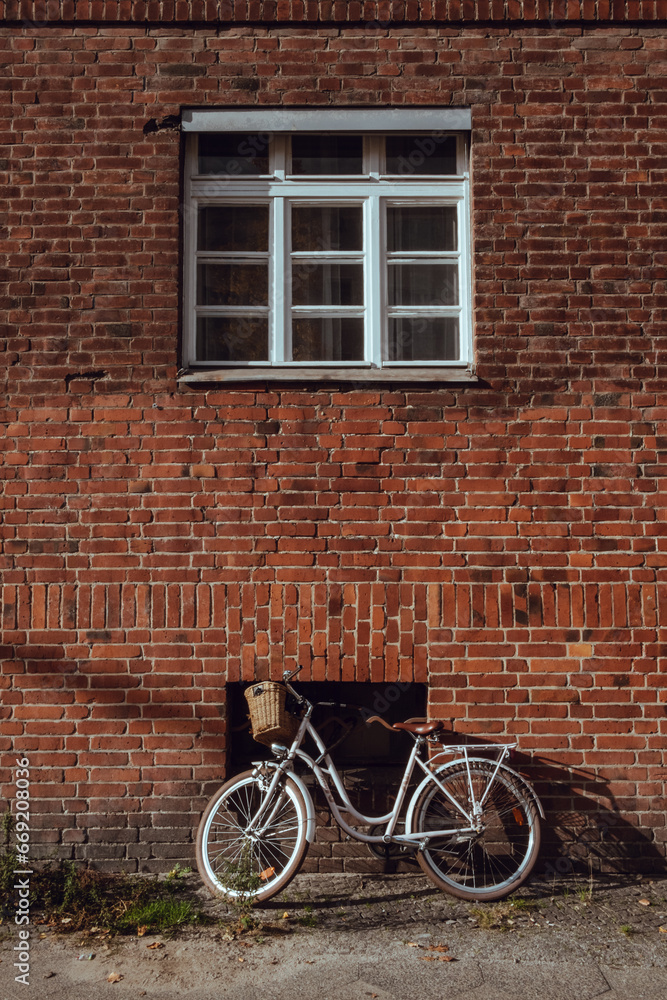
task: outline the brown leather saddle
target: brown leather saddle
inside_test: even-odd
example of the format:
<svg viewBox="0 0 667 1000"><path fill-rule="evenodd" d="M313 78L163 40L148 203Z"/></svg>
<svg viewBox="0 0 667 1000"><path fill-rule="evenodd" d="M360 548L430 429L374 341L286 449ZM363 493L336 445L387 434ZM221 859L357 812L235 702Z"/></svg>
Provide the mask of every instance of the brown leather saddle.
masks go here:
<svg viewBox="0 0 667 1000"><path fill-rule="evenodd" d="M390 730L406 731L413 734L423 736L438 732L443 729L443 721L409 720L391 725L379 716L372 716L367 720L367 724L374 722L379 722L386 728Z"/></svg>

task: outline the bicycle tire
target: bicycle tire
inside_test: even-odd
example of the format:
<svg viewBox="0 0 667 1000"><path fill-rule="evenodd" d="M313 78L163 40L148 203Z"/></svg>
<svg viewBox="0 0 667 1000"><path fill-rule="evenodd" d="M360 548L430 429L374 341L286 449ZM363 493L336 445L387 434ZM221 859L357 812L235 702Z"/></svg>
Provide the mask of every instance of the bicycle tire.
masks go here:
<svg viewBox="0 0 667 1000"><path fill-rule="evenodd" d="M423 871L439 888L459 898L471 900L492 901L506 897L526 881L537 859L541 840L540 818L537 808L522 780L505 766L496 771L496 765L490 761L476 760L468 762L477 802L492 779L492 785L484 803L482 829L477 833L467 831L468 823L434 783L427 784L415 805L413 825L414 832L426 832L430 830L460 828L460 833L433 841L417 853L417 859ZM469 812L471 807L467 765L456 762L438 773L438 778L460 805Z"/></svg>
<svg viewBox="0 0 667 1000"><path fill-rule="evenodd" d="M277 787L270 810L278 809L270 824L259 838L245 834L245 828L256 813L265 794L258 777L248 770L229 780L210 799L199 823L196 840L196 861L201 878L212 895L230 900L253 899L259 902L267 900L284 889L299 870L308 852L307 825L307 810L301 791L288 777Z"/></svg>

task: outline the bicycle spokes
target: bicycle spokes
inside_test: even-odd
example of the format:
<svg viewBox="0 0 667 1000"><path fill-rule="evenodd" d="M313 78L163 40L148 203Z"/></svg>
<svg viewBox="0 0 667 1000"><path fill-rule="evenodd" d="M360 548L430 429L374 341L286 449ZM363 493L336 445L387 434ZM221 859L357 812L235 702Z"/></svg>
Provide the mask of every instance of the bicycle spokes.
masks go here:
<svg viewBox="0 0 667 1000"><path fill-rule="evenodd" d="M306 827L306 809L299 791L287 780L270 792L251 774L247 774L225 785L211 803L200 825L197 842L199 867L209 887L232 898L248 897L267 898L282 888L298 869L307 850Z"/></svg>
<svg viewBox="0 0 667 1000"><path fill-rule="evenodd" d="M498 898L510 891L530 870L535 859L539 842L537 819L533 805L520 788L504 772L494 773L494 765L482 761L451 768L438 776L451 795L469 814L474 814L476 805L483 799L484 803L473 824L468 824L436 785L426 787L417 808L418 829L427 835L440 830L453 831L445 835L430 837L418 857L423 868L442 887L468 898Z"/></svg>

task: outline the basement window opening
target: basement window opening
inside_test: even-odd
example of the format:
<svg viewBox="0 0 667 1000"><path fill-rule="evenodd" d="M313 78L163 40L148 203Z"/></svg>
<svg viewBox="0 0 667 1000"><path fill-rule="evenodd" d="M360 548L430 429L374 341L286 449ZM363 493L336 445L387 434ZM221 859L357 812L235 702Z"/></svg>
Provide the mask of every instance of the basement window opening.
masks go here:
<svg viewBox="0 0 667 1000"><path fill-rule="evenodd" d="M366 726L364 720L376 714L391 724L413 718L427 718L427 685L413 682L390 683L337 682L295 682L295 688L312 702L333 702L359 707L361 711L333 706L316 707L313 716L315 727L329 747L341 739L331 754L340 769L380 766L396 766L402 770L412 745L412 738L402 731L391 732L376 722ZM244 693L248 685L244 683L228 683L226 687L228 730L228 776L249 768L254 761L272 758L270 750L253 739L250 729L247 704ZM316 749L309 737L303 748L313 756Z"/></svg>

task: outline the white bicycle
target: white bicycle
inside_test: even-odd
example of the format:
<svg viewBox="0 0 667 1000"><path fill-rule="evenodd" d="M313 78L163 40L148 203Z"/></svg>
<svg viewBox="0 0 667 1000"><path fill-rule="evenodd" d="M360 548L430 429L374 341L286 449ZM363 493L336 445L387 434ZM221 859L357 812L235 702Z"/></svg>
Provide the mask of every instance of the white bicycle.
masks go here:
<svg viewBox="0 0 667 1000"><path fill-rule="evenodd" d="M421 868L436 886L462 899L490 901L505 897L524 883L537 860L540 843L540 818L545 819L542 807L530 783L505 763L516 743L486 743L472 747L443 743L439 738L442 722L410 721L387 727L409 733L414 740L392 811L382 816L365 816L352 805L328 750L310 720L315 706L289 684L299 669L284 674L282 685L272 682L254 686L245 695L279 698L281 718L269 724L267 733L256 732L252 700L249 696L254 737L270 745L274 759L259 763L225 783L210 800L199 824L196 846L197 865L204 883L214 895L231 899L243 897L264 901L282 891L298 872L315 837L315 810L310 792L294 767L298 760L313 773L339 826L351 837L370 845L397 845L404 850L415 850ZM414 768L422 770L423 778L410 797L402 820L401 815ZM313 757L301 748L308 733L318 752ZM371 832L365 833L347 823L342 811ZM286 712L285 701L289 693L297 712ZM423 761L421 752L428 745L435 754ZM331 791L330 781L340 798L340 806Z"/></svg>

